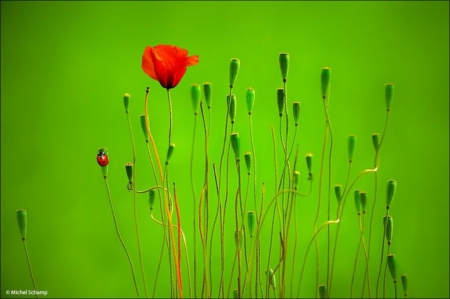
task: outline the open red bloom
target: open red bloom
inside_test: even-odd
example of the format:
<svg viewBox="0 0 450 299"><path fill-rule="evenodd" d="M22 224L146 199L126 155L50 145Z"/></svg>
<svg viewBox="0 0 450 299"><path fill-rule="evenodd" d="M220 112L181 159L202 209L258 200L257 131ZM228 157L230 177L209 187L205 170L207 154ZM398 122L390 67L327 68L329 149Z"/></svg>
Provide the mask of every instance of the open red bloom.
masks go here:
<svg viewBox="0 0 450 299"><path fill-rule="evenodd" d="M154 47L147 46L142 57L142 68L145 73L160 83L163 88L170 89L176 87L182 78L186 71L187 67L195 65L199 62L198 55L188 57L188 51L179 47L170 45L158 45Z"/></svg>

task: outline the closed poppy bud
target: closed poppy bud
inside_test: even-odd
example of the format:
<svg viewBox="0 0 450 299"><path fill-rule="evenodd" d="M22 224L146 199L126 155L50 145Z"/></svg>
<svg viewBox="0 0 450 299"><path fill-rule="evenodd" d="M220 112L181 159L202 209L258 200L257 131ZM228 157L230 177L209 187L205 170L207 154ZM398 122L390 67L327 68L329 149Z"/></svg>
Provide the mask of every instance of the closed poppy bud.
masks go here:
<svg viewBox="0 0 450 299"><path fill-rule="evenodd" d="M367 193L365 191L361 191L360 193L360 197L362 212L364 214L366 213L367 197Z"/></svg>
<svg viewBox="0 0 450 299"><path fill-rule="evenodd" d="M327 293L327 285L319 285L319 295L321 299L326 298L328 298Z"/></svg>
<svg viewBox="0 0 450 299"><path fill-rule="evenodd" d="M264 272L266 273L269 283L273 288L274 290L276 287L276 280L273 270L270 268Z"/></svg>
<svg viewBox="0 0 450 299"><path fill-rule="evenodd" d="M238 299L239 297L239 293L238 289L234 289L236 290L233 290L233 297L234 299Z"/></svg>
<svg viewBox="0 0 450 299"><path fill-rule="evenodd" d="M208 82L207 82L203 84L203 86L204 98L207 105L208 109L211 108L212 94L211 87L212 89L212 84Z"/></svg>
<svg viewBox="0 0 450 299"><path fill-rule="evenodd" d="M200 100L201 94L201 90L200 85L196 84L192 84L194 85L191 85L191 98L194 111L195 115L197 115L198 111L198 107Z"/></svg>
<svg viewBox="0 0 450 299"><path fill-rule="evenodd" d="M289 54L287 53L280 53L279 58L280 68L282 76L283 82L286 82L287 77L289 68Z"/></svg>
<svg viewBox="0 0 450 299"><path fill-rule="evenodd" d="M342 198L342 185L340 184L336 184L334 188L336 197L337 200L339 205L340 205Z"/></svg>
<svg viewBox="0 0 450 299"><path fill-rule="evenodd" d="M361 205L360 194L360 190L355 190L354 193L354 197L355 205L358 215L362 214L361 213Z"/></svg>
<svg viewBox="0 0 450 299"><path fill-rule="evenodd" d="M301 106L300 102L294 102L293 105L293 113L295 124L295 126L298 126L299 118L300 114L300 110Z"/></svg>
<svg viewBox="0 0 450 299"><path fill-rule="evenodd" d="M300 172L298 171L294 171L294 190L297 190L298 188L299 181L300 177Z"/></svg>
<svg viewBox="0 0 450 299"><path fill-rule="evenodd" d="M25 241L27 232L27 214L26 210L21 209L16 211L18 225L21 236L23 241Z"/></svg>
<svg viewBox="0 0 450 299"><path fill-rule="evenodd" d="M256 215L255 211L249 211L247 214L247 219L250 236L252 239L255 230L256 216Z"/></svg>
<svg viewBox="0 0 450 299"><path fill-rule="evenodd" d="M167 154L166 163L167 164L168 164L171 157L173 153L175 146L174 142L173 144L172 142L169 146Z"/></svg>
<svg viewBox="0 0 450 299"><path fill-rule="evenodd" d="M387 263L389 270L391 274L391 276L394 282L398 281L397 280L396 265L395 254L389 254L387 257Z"/></svg>
<svg viewBox="0 0 450 299"><path fill-rule="evenodd" d="M142 129L146 142L150 141L149 140L148 134L146 128L146 122L145 115L141 115L140 118L141 129Z"/></svg>
<svg viewBox="0 0 450 299"><path fill-rule="evenodd" d="M153 207L155 199L155 190L153 189L152 188L149 192L149 205L151 210L153 210Z"/></svg>
<svg viewBox="0 0 450 299"><path fill-rule="evenodd" d="M389 215L383 217L383 224L384 226L386 239L388 243L388 245L391 245L393 234L393 218Z"/></svg>
<svg viewBox="0 0 450 299"><path fill-rule="evenodd" d="M250 175L251 171L251 152L247 151L247 153L246 151L244 155L247 171L248 175Z"/></svg>
<svg viewBox="0 0 450 299"><path fill-rule="evenodd" d="M386 204L388 210L390 206L394 197L396 191L397 183L396 181L391 179L392 180L388 180L387 187L386 200Z"/></svg>
<svg viewBox="0 0 450 299"><path fill-rule="evenodd" d="M328 97L330 83L331 69L327 67L326 67L322 69L321 78L322 94L322 98L325 99Z"/></svg>
<svg viewBox="0 0 450 299"><path fill-rule="evenodd" d="M357 139L356 135L349 135L348 138L348 152L349 162L352 163L353 158L356 146L356 143Z"/></svg>
<svg viewBox="0 0 450 299"><path fill-rule="evenodd" d="M238 133L232 133L230 138L232 147L235 154L235 157L238 162L240 159L240 138Z"/></svg>
<svg viewBox="0 0 450 299"><path fill-rule="evenodd" d="M386 106L388 113L390 110L390 108L392 101L394 93L394 84L389 83L385 85L385 94Z"/></svg>
<svg viewBox="0 0 450 299"><path fill-rule="evenodd" d="M195 66L199 61L198 55L190 56L188 58L188 51L173 45L158 45L154 47L147 46L142 57L142 68L145 73L153 79L158 81L163 88L170 89L177 86L186 72L188 66Z"/></svg>
<svg viewBox="0 0 450 299"><path fill-rule="evenodd" d="M133 188L133 164L129 162L125 164L126 174L127 174L128 182L127 188L128 190L132 190Z"/></svg>
<svg viewBox="0 0 450 299"><path fill-rule="evenodd" d="M240 60L236 58L232 58L234 59L231 59L229 73L229 78L230 88L232 88L235 82L239 71L240 65Z"/></svg>
<svg viewBox="0 0 450 299"><path fill-rule="evenodd" d="M306 156L306 160L307 166L309 173L309 180L313 179L312 178L312 154L310 153L309 152Z"/></svg>
<svg viewBox="0 0 450 299"><path fill-rule="evenodd" d="M234 94L232 94L230 98L230 95L227 95L227 103L229 111L229 116L232 124L234 124L236 115L236 111L237 107L236 98Z"/></svg>
<svg viewBox="0 0 450 299"><path fill-rule="evenodd" d="M284 89L282 88L278 88L277 91L277 101L279 113L280 118L281 117L283 113L285 100L284 95Z"/></svg>
<svg viewBox="0 0 450 299"><path fill-rule="evenodd" d="M123 96L124 105L126 113L128 113L129 104L130 94L126 93Z"/></svg>
<svg viewBox="0 0 450 299"><path fill-rule="evenodd" d="M372 136L373 145L375 149L376 152L378 152L379 148L379 133L373 133Z"/></svg>
<svg viewBox="0 0 450 299"><path fill-rule="evenodd" d="M255 99L255 90L252 88L248 88L246 92L246 97L248 113L250 116L252 113L253 108Z"/></svg>
<svg viewBox="0 0 450 299"><path fill-rule="evenodd" d="M407 296L407 289L408 285L407 276L406 274L402 274L401 277L402 285L404 293L405 299Z"/></svg>

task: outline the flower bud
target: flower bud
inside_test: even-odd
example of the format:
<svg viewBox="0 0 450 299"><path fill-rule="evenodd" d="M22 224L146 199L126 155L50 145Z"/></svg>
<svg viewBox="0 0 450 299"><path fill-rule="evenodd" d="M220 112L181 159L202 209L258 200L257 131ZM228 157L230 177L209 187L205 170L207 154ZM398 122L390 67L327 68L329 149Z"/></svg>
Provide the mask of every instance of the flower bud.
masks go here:
<svg viewBox="0 0 450 299"><path fill-rule="evenodd" d="M247 214L247 218L248 226L249 230L250 238L252 238L255 230L256 219L256 215L255 211L249 211Z"/></svg>
<svg viewBox="0 0 450 299"><path fill-rule="evenodd" d="M388 113L390 110L390 108L392 101L394 93L394 84L389 83L385 85L385 96L386 106Z"/></svg>
<svg viewBox="0 0 450 299"><path fill-rule="evenodd" d="M280 118L282 116L284 108L285 99L284 94L285 96L284 89L282 88L278 88L277 91L277 101L279 113Z"/></svg>
<svg viewBox="0 0 450 299"><path fill-rule="evenodd" d="M245 152L244 156L247 170L247 174L250 175L251 171L251 153L252 152L248 151L246 152Z"/></svg>
<svg viewBox="0 0 450 299"><path fill-rule="evenodd" d="M389 209L393 199L396 191L397 183L396 181L391 179L392 180L388 180L387 187L386 203L387 209Z"/></svg>
<svg viewBox="0 0 450 299"><path fill-rule="evenodd" d="M21 209L16 211L18 225L21 236L23 241L25 241L27 232L27 214L26 210Z"/></svg>
<svg viewBox="0 0 450 299"><path fill-rule="evenodd" d="M266 273L269 283L273 288L274 290L276 287L276 280L273 270L270 268L264 272Z"/></svg>
<svg viewBox="0 0 450 299"><path fill-rule="evenodd" d="M348 152L349 162L352 163L353 158L356 146L356 143L357 139L356 135L349 135L348 138Z"/></svg>
<svg viewBox="0 0 450 299"><path fill-rule="evenodd" d="M232 124L234 124L236 115L236 108L237 104L236 102L236 98L234 94L232 94L230 98L230 95L227 95L227 101L229 116Z"/></svg>
<svg viewBox="0 0 450 299"><path fill-rule="evenodd" d="M335 189L335 193L337 201L338 201L338 205L340 205L342 198L342 185L340 184L336 184L334 188Z"/></svg>
<svg viewBox="0 0 450 299"><path fill-rule="evenodd" d="M197 115L198 111L199 102L200 102L201 93L201 89L199 84L195 84L191 85L191 98L194 111L195 115Z"/></svg>
<svg viewBox="0 0 450 299"><path fill-rule="evenodd" d="M166 163L167 164L168 164L171 157L173 153L175 146L174 142L173 144L172 142L169 146L167 154Z"/></svg>
<svg viewBox="0 0 450 299"><path fill-rule="evenodd" d="M231 59L229 71L229 78L230 88L232 88L234 84L238 74L240 66L240 60L236 58L232 58L234 59Z"/></svg>
<svg viewBox="0 0 450 299"><path fill-rule="evenodd" d="M255 98L255 90L252 88L248 88L246 92L246 96L247 106L248 114L251 115L253 110Z"/></svg>
<svg viewBox="0 0 450 299"><path fill-rule="evenodd" d="M306 161L309 174L309 178L307 179L312 180L312 154L310 153L309 152L306 156Z"/></svg>
<svg viewBox="0 0 450 299"><path fill-rule="evenodd" d="M360 194L360 190L355 190L354 193L354 197L355 205L358 215L362 214L361 213L361 205Z"/></svg>
<svg viewBox="0 0 450 299"><path fill-rule="evenodd" d="M289 68L289 54L287 53L280 53L279 58L280 68L283 81L284 82L286 82L287 77Z"/></svg>
<svg viewBox="0 0 450 299"><path fill-rule="evenodd" d="M396 265L395 254L389 254L387 257L387 263L389 270L391 274L391 276L394 282L398 281L397 280Z"/></svg>
<svg viewBox="0 0 450 299"><path fill-rule="evenodd" d="M123 96L124 105L126 113L128 113L129 104L130 94L126 93Z"/></svg>
<svg viewBox="0 0 450 299"><path fill-rule="evenodd" d="M211 90L212 84L208 82L207 82L203 84L203 86L204 98L208 108L209 109L211 108L211 104L212 96Z"/></svg>
<svg viewBox="0 0 450 299"><path fill-rule="evenodd" d="M144 137L147 143L149 141L149 137L146 129L146 124L145 115L141 115L140 118L140 122L141 126L144 136Z"/></svg>
<svg viewBox="0 0 450 299"><path fill-rule="evenodd" d="M153 209L155 198L155 190L153 189L152 188L149 192L149 204L150 210L154 210Z"/></svg>
<svg viewBox="0 0 450 299"><path fill-rule="evenodd" d="M325 100L328 96L330 83L331 69L327 67L326 67L322 69L321 78L322 94L322 98Z"/></svg>
<svg viewBox="0 0 450 299"><path fill-rule="evenodd" d="M328 298L327 289L327 285L319 285L319 296L321 299L326 298Z"/></svg>
<svg viewBox="0 0 450 299"><path fill-rule="evenodd" d="M238 299L239 297L239 291L240 290L237 289L233 290L233 297L234 299Z"/></svg>
<svg viewBox="0 0 450 299"><path fill-rule="evenodd" d="M360 193L360 197L362 212L364 214L366 213L367 197L367 193L365 191L361 191Z"/></svg>
<svg viewBox="0 0 450 299"><path fill-rule="evenodd" d="M129 162L128 161L125 165L126 172L127 176L129 182L132 182L133 180L133 164Z"/></svg>
<svg viewBox="0 0 450 299"><path fill-rule="evenodd" d="M238 133L232 133L230 138L232 147L235 154L235 157L238 162L240 159L240 138Z"/></svg>
<svg viewBox="0 0 450 299"><path fill-rule="evenodd" d="M294 102L293 105L293 113L295 124L295 126L298 126L299 119L300 113L301 103L299 102Z"/></svg>
<svg viewBox="0 0 450 299"><path fill-rule="evenodd" d="M388 243L388 245L391 245L392 241L393 233L393 218L389 215L383 217L383 227L384 225L386 239Z"/></svg>
<svg viewBox="0 0 450 299"><path fill-rule="evenodd" d="M402 274L401 277L402 285L404 293L404 296L406 299L407 295L407 288L408 286L407 281L408 283L407 279L407 275L406 274Z"/></svg>
<svg viewBox="0 0 450 299"><path fill-rule="evenodd" d="M379 142L379 133L373 133L372 136L373 145L375 149L376 152L378 152L380 143Z"/></svg>
<svg viewBox="0 0 450 299"><path fill-rule="evenodd" d="M297 190L298 188L299 181L300 177L300 172L296 170L295 172L294 170L294 190Z"/></svg>

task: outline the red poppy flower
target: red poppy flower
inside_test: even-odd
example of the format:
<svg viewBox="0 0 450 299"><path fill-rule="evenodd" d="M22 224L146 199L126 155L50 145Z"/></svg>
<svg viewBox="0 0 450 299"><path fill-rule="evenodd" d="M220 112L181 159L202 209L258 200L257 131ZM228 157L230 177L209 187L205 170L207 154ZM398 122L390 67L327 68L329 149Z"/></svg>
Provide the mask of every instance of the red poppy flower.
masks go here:
<svg viewBox="0 0 450 299"><path fill-rule="evenodd" d="M198 64L198 55L188 57L188 51L179 47L170 45L158 45L154 47L147 46L142 57L142 68L145 73L160 83L163 88L170 89L176 87L185 73L188 66L192 66Z"/></svg>

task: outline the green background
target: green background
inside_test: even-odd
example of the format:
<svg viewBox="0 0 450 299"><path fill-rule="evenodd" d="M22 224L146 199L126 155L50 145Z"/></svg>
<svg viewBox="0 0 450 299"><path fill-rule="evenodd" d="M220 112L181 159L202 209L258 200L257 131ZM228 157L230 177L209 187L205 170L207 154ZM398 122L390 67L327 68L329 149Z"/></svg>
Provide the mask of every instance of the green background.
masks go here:
<svg viewBox="0 0 450 299"><path fill-rule="evenodd" d="M396 91L386 137L381 153L379 203L374 224L372 288L375 284L381 241L381 217L384 212L385 182L393 177L399 183L391 212L395 220L393 252L397 255L399 273L408 272L411 298L449 297L449 194L448 190L449 30L449 2L293 2L19 2L1 1L1 297L9 290L32 289L31 283L16 221L16 208L28 210L28 246L38 290L48 291L47 297L122 297L135 296L127 262L115 233L101 172L95 160L97 149L105 145L110 151L109 181L121 231L132 256L141 290L142 286L133 220L132 194L127 191L124 164L131 159L131 145L122 99L123 92L131 93L131 116L137 144L138 189L151 187L151 175L138 117L142 113L145 87L150 86L150 115L153 133L162 157L166 153L168 114L166 91L141 71L141 56L146 45L171 44L188 49L190 54L199 54L200 64L189 68L180 84L172 92L174 121L173 140L177 146L171 166L171 181L176 182L184 229L189 243L192 238L192 201L188 174L194 120L189 95L189 84L210 81L213 85L212 162L218 163L221 146L228 88L228 67L231 57L240 58L241 66L235 90L238 101L238 118L235 129L241 133L243 151L250 147L244 98L247 87L257 90L254 117L255 144L258 163L258 194L262 181L267 182L266 201L274 195L273 150L270 127L278 128L275 89L282 86L277 56L282 51L290 53L291 65L288 81L288 102L302 101L302 113L298 136L300 158L309 151L314 154L314 173L318 179L324 128L324 115L320 95L320 71L325 65L332 69L330 108L334 141L332 184L344 182L347 170L346 138L349 133L359 135L353 173L373 166L372 132L382 132L385 117L384 83L395 83ZM333 284L333 296L349 297L351 275L358 239L357 217L350 197L343 223ZM150 220L145 197L138 197L138 215L148 287L152 291L162 238L162 229ZM297 206L302 239L296 262L299 271L306 244L311 239L317 202L318 182L316 178L312 196L302 199ZM307 261L301 296L315 296L315 247ZM203 179L202 136L198 129L195 177L198 193ZM170 296L166 255L156 296ZM368 190L370 208L373 192L373 175L368 175L354 187ZM228 257L232 256L234 226L231 213L227 238ZM359 267L355 292L359 295L363 270ZM230 191L234 195L236 178L232 166ZM267 255L269 238L263 237L263 255ZM389 278L386 297L394 296ZM277 233L273 255L278 256L279 245ZM304 175L306 171L302 157L298 168ZM300 188L306 191L305 174ZM319 224L327 219L322 210ZM217 246L213 258L219 258ZM321 264L326 264L322 253Z"/></svg>

